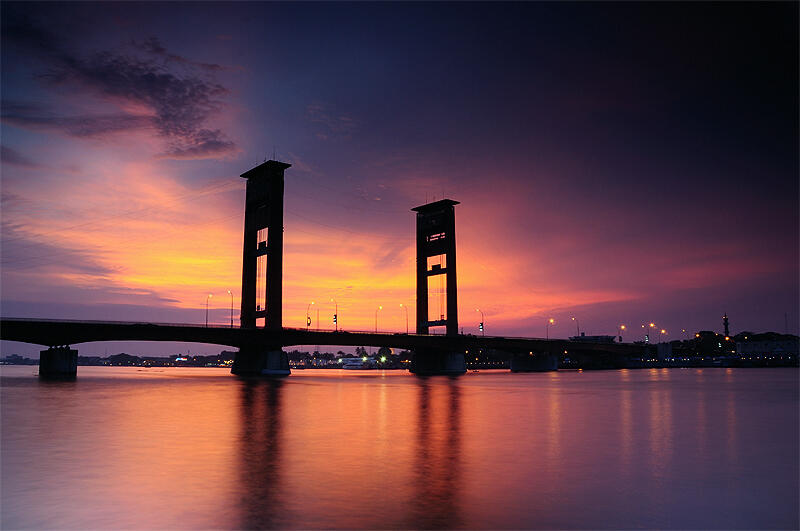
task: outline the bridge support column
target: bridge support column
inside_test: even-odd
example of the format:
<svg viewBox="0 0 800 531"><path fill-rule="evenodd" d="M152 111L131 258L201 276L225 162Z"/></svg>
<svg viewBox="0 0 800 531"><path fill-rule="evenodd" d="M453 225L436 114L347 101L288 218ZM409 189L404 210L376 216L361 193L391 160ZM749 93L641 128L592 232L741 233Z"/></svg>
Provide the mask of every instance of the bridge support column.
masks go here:
<svg viewBox="0 0 800 531"><path fill-rule="evenodd" d="M241 376L276 377L287 376L291 374L287 354L280 349L266 350L251 348L245 348L238 351L235 356L231 372L236 375Z"/></svg>
<svg viewBox="0 0 800 531"><path fill-rule="evenodd" d="M46 350L40 351L39 377L42 379L72 379L76 378L77 370L77 363L78 351L67 346L61 346L57 347L51 347Z"/></svg>
<svg viewBox="0 0 800 531"><path fill-rule="evenodd" d="M423 376L430 375L460 375L466 373L466 363L464 354L459 352L448 352L434 351L432 352L415 352L413 355L410 370L412 373Z"/></svg>
<svg viewBox="0 0 800 531"><path fill-rule="evenodd" d="M510 368L511 372L537 372L554 371L558 369L559 359L559 355L545 352L534 352L536 353L513 354L510 359Z"/></svg>

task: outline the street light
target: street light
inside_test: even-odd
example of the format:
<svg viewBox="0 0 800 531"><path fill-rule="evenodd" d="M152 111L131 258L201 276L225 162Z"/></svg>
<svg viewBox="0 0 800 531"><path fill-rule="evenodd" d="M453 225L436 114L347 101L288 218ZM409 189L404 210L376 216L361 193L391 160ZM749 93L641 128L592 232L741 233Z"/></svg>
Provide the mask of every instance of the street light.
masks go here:
<svg viewBox="0 0 800 531"><path fill-rule="evenodd" d="M378 329L377 326L377 321L378 311L382 309L382 306L379 306L375 311L375 332L376 334Z"/></svg>
<svg viewBox="0 0 800 531"><path fill-rule="evenodd" d="M667 331L665 329L661 329L660 332L662 335L666 337Z"/></svg>
<svg viewBox="0 0 800 531"><path fill-rule="evenodd" d="M206 299L206 309L205 322L205 326L208 327L208 323L209 305L209 301L213 294L209 293Z"/></svg>
<svg viewBox="0 0 800 531"><path fill-rule="evenodd" d="M550 325L554 325L554 320L553 318L549 318L547 323L546 326L546 337L549 341L549 327Z"/></svg>
<svg viewBox="0 0 800 531"><path fill-rule="evenodd" d="M577 335L580 336L580 331L579 322L577 318L575 317L571 317L572 320L576 322L576 325Z"/></svg>
<svg viewBox="0 0 800 531"><path fill-rule="evenodd" d="M627 327L623 324L620 324L622 325L619 325L619 342L622 343L622 330L623 332L626 328Z"/></svg>
<svg viewBox="0 0 800 531"><path fill-rule="evenodd" d="M307 320L306 318L307 332L310 327L311 323L310 312L309 314L310 308L310 306L316 304L312 300L307 306Z"/></svg>
<svg viewBox="0 0 800 531"><path fill-rule="evenodd" d="M484 327L485 319L484 314L480 309L476 309L476 312L479 312L481 315L481 321L479 325L479 329L482 333L483 336L485 336L485 332Z"/></svg>
<svg viewBox="0 0 800 531"><path fill-rule="evenodd" d="M400 306L401 307L405 310L406 324L406 334L410 333L409 332L408 323L408 311L407 306L401 303Z"/></svg>
<svg viewBox="0 0 800 531"><path fill-rule="evenodd" d="M228 289L227 292L230 296L231 301L230 320L230 327L233 328L233 295L230 289Z"/></svg>
<svg viewBox="0 0 800 531"><path fill-rule="evenodd" d="M338 302L334 299L336 298L331 298L330 301L335 303L335 311L333 315L333 321L335 325L335 331L339 332L338 331Z"/></svg>

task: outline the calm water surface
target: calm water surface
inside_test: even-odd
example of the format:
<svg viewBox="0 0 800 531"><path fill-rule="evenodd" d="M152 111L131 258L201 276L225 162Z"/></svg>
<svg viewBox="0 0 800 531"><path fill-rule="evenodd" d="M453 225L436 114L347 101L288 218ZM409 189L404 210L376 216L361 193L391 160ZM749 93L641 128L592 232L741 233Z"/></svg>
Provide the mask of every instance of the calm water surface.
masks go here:
<svg viewBox="0 0 800 531"><path fill-rule="evenodd" d="M39 383L33 367L5 367L1 369L1 518L2 529L361 528L798 528L798 371L793 369L670 369L522 374L483 371L458 378L419 378L400 371L298 371L282 381L244 381L231 376L226 369L159 369L80 367L77 382Z"/></svg>

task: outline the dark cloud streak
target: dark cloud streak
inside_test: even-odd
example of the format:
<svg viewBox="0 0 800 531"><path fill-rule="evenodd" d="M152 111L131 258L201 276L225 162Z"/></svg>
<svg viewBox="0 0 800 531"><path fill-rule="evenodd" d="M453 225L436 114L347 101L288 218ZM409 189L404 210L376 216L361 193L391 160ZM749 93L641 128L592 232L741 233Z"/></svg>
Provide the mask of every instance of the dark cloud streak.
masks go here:
<svg viewBox="0 0 800 531"><path fill-rule="evenodd" d="M168 149L160 156L170 158L205 158L229 155L236 152L236 145L218 129L210 129L204 124L223 107L220 98L229 93L225 86L191 71L213 72L222 68L217 65L195 62L167 51L156 38L151 38L136 47L151 56L146 58L105 51L95 53L86 58L68 52L55 35L43 29L27 17L15 17L11 15L3 24L3 40L35 52L50 68L37 77L44 84L54 88L79 87L112 102L135 104L151 109L153 116L126 113L67 117L43 112L35 106L11 102L3 104L3 120L13 125L35 129L56 129L73 136L85 137L152 126L168 142ZM179 63L185 72L168 68L169 63Z"/></svg>
<svg viewBox="0 0 800 531"><path fill-rule="evenodd" d="M101 264L94 258L92 250L71 248L44 241L27 233L21 225L16 224L4 223L2 227L2 260L0 264L4 275L15 272L29 273L34 271L38 273L79 274L105 278L116 270Z"/></svg>
<svg viewBox="0 0 800 531"><path fill-rule="evenodd" d="M2 103L2 119L4 123L31 130L58 131L71 136L82 137L95 137L111 133L144 128L153 126L153 117L121 113L98 115L68 116L59 116L44 106L26 102L6 101L5 99Z"/></svg>
<svg viewBox="0 0 800 531"><path fill-rule="evenodd" d="M42 166L15 150L4 145L0 145L0 159L3 164L8 164L26 168L34 168ZM3 199L5 200L5 195Z"/></svg>
<svg viewBox="0 0 800 531"><path fill-rule="evenodd" d="M148 53L176 63L193 66L212 72L217 72L227 69L221 65L210 63L197 62L182 56L168 52L158 38L151 37L140 43L134 41L131 45Z"/></svg>

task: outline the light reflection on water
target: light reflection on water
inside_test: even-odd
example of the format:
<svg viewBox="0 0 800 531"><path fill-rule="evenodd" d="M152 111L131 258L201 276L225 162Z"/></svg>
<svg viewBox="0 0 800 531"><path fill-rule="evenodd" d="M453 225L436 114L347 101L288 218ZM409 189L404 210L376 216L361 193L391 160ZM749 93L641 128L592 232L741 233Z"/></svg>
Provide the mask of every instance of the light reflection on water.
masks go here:
<svg viewBox="0 0 800 531"><path fill-rule="evenodd" d="M238 380L223 369L154 369L81 367L75 382L38 382L31 367L3 367L0 376L2 523L3 529L356 528L798 528L798 372L793 369L669 369L523 374L489 371L457 377L418 378L401 371L300 371L281 381Z"/></svg>

